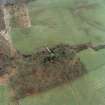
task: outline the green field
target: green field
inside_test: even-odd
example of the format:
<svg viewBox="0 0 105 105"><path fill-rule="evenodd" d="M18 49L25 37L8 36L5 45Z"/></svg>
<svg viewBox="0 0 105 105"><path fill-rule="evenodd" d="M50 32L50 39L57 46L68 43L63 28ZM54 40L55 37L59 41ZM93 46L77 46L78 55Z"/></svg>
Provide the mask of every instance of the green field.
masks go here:
<svg viewBox="0 0 105 105"><path fill-rule="evenodd" d="M32 23L32 27L27 29L21 29L17 27L13 28L12 35L13 41L17 49L22 50L20 51L29 53L36 49L36 48L49 46L54 44L61 43L65 43L76 44L86 42L102 43L105 42L105 34L104 36L105 30L105 23L104 19L105 17L104 10L105 12L105 7L102 1L102 0L59 0L38 0L35 2L33 2L29 4L29 11ZM91 1L87 4L89 5L93 5L94 7L93 9L92 7L88 8L88 7L83 10L81 11L83 12L79 13L81 16L77 15L73 15L71 7L72 8L77 8L76 4L77 5L84 1ZM81 18L82 17L84 18L84 20Z"/></svg>
<svg viewBox="0 0 105 105"><path fill-rule="evenodd" d="M28 5L32 23L32 27L27 29L21 29L17 27L13 28L11 33L14 45L20 51L26 53L31 53L37 49L37 48L42 47L51 46L58 43L64 43L75 44L88 42L92 42L96 44L100 44L105 43L105 22L104 17L105 19L105 12L104 14L105 8L105 1L103 0L38 0L34 2L33 2ZM88 73L82 77L68 85L67 85L50 90L45 93L36 95L37 96L28 97L22 100L21 99L20 105L105 105L105 50L101 50L97 52L93 51L92 49L88 49L78 54L79 57L80 55L81 60L86 66ZM80 16L78 15L73 15L71 11L72 9L70 8L76 8L76 7L78 3L82 3L83 1L87 1L90 5L91 3L95 4L94 8L86 8L81 11ZM9 97L7 89L5 86L3 87L0 86L0 105L8 105L9 101L8 97Z"/></svg>

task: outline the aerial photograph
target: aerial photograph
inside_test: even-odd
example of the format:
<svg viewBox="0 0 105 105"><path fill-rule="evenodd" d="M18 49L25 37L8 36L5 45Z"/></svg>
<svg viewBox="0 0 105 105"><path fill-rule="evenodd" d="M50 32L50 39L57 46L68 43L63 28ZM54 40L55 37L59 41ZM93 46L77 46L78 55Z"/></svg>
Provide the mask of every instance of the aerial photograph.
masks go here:
<svg viewBox="0 0 105 105"><path fill-rule="evenodd" d="M105 105L105 34L105 0L0 0L0 105Z"/></svg>

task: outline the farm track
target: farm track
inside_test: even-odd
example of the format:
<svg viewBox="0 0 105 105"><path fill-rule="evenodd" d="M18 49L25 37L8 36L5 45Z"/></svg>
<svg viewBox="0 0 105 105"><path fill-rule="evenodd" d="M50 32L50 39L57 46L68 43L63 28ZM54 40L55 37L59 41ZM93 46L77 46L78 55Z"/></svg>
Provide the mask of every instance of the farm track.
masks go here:
<svg viewBox="0 0 105 105"><path fill-rule="evenodd" d="M5 19L2 19L3 22L5 26L3 30L2 28L0 31L0 40L2 43L0 44L3 44L4 48L3 46L4 50L9 49L9 51L7 52L11 53L11 56L14 52L14 48L12 42L12 40L10 34L11 29L10 22L10 18L11 18L9 13L8 8L4 7L6 6L1 6L1 8L3 12L2 16L3 15L2 17ZM3 75L5 76L0 77L0 86L3 85L5 85L7 83L8 79L8 75Z"/></svg>
<svg viewBox="0 0 105 105"><path fill-rule="evenodd" d="M7 7L2 5L1 7L0 5L0 7L2 11L2 21L1 22L6 26L4 28L0 30L0 40L4 43L1 43L5 46L4 49L7 48L5 47L9 48L10 57L11 56L15 56L16 52L16 48L15 50L14 46L12 42L12 39L10 34L11 30L10 22L11 18L11 14L10 13L11 7ZM31 23L30 18L28 13L28 9L26 5L24 5L23 9L21 6L19 11L14 11L18 13L19 16L20 14L20 19L19 17L20 20L25 19L25 21L21 21L21 23L24 27L22 28L27 28L31 26ZM8 75L0 77L0 85L3 85L7 83L8 79Z"/></svg>

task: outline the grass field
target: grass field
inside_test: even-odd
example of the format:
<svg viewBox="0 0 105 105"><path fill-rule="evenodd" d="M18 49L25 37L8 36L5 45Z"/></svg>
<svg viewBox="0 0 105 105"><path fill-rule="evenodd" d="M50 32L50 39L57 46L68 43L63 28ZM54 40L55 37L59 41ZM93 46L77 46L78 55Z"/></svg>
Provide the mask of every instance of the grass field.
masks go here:
<svg viewBox="0 0 105 105"><path fill-rule="evenodd" d="M9 103L9 98L10 100L9 96L8 92L9 94L8 90L9 92L8 87L9 86L0 86L0 105L8 105Z"/></svg>
<svg viewBox="0 0 105 105"><path fill-rule="evenodd" d="M105 34L104 36L105 30L105 22L104 20L105 16L103 13L105 10L105 6L103 6L102 1L103 0L90 0L92 1L86 0L52 0L54 1L48 0L38 0L35 2L33 2L29 4L29 11L32 23L32 27L27 29L13 28L12 35L13 41L17 49L22 50L20 51L29 53L36 49L36 48L48 46L59 43L66 43L75 44L79 43L88 42L90 41L96 43L103 43L105 40ZM92 3L92 4L94 7L93 9L92 7L88 9L86 8L80 13L79 13L84 19L84 20L78 15L73 15L71 8L77 8L77 4L81 3L81 1L89 1L88 5Z"/></svg>
<svg viewBox="0 0 105 105"><path fill-rule="evenodd" d="M51 46L58 43L64 43L75 44L88 42L92 42L96 44L100 44L105 43L105 19L104 21L105 15L104 13L105 9L105 5L104 7L105 1L103 0L38 0L29 4L29 10L31 18L32 23L32 27L27 29L13 28L11 33L15 47L20 51L26 53L31 53L37 49L37 48L42 47ZM88 73L84 76L79 79L68 85L67 85L53 89L45 93L36 95L37 96L28 97L22 100L21 99L20 105L104 105L105 103L105 50L101 50L97 52L93 51L92 49L88 49L88 50L82 52L77 55L80 56L81 60L86 66ZM85 9L81 12L81 16L82 16L84 20L78 15L73 15L71 11L71 8L75 8L77 4L82 2L83 1L88 1L89 3L93 3L98 4L95 8ZM0 105L8 105L9 101L8 96L8 90L5 86L3 87L0 86Z"/></svg>

